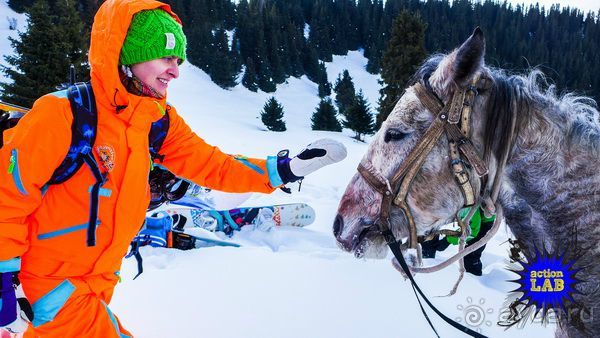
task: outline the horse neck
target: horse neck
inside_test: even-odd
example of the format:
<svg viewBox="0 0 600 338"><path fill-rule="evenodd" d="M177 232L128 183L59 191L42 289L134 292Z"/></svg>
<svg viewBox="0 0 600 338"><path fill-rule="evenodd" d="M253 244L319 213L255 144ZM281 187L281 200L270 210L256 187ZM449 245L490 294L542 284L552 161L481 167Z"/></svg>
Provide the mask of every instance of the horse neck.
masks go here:
<svg viewBox="0 0 600 338"><path fill-rule="evenodd" d="M509 225L517 237L538 236L537 242L554 247L559 247L572 238L574 233L580 238L600 240L600 231L588 224L600 224L600 212L597 207L600 200L600 176L597 172L600 167L600 163L597 148L587 142L574 132L574 128L566 128L572 121L567 121L568 115L561 113L558 105L543 105L531 103L529 114L519 117L518 134L505 170L503 181L505 188L504 195L512 195L512 200L518 200L530 207L530 216L529 223ZM505 198L506 207L510 208L515 205Z"/></svg>

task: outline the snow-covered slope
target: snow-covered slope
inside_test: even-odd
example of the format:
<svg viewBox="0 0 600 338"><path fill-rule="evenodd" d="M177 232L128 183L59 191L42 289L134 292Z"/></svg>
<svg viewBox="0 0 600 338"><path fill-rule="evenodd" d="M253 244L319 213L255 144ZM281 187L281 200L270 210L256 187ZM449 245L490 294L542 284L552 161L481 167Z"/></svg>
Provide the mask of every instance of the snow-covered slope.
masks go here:
<svg viewBox="0 0 600 338"><path fill-rule="evenodd" d="M135 259L123 260L122 282L118 285L110 306L127 328L138 337L217 337L280 338L379 337L434 336L421 313L410 286L392 267L389 260L358 260L337 248L331 229L339 200L367 146L351 138L352 132L335 133L310 131L310 117L318 103L317 86L305 78L291 78L273 94L284 106L288 132L279 133L266 131L259 118L259 113L270 94L250 92L241 86L225 91L212 83L206 74L188 63L181 67L181 77L171 84L169 100L200 136L227 152L259 157L275 154L278 150L288 148L293 155L311 141L327 136L343 142L348 147L348 159L311 175L303 182L301 192L294 187L292 196L278 191L271 195L255 194L245 205L299 202L310 203L317 211L316 223L306 228L273 229L269 232L242 231L233 238L244 245L240 248L215 247L184 251L168 249L142 248L145 272L136 281L131 280L137 271ZM467 274L456 295L449 297L434 297L447 294L458 275L456 266L432 275L418 275L417 280L436 305L448 316L464 323L468 319L485 334L493 337L528 336L553 336L553 327L544 328L538 323L528 323L523 329L515 328L505 331L496 325L507 294L515 285L506 281L515 277L505 270L507 258L507 230L501 229L497 237L491 241L483 255L484 275L478 278ZM363 70L367 60L356 50L345 56L334 57L333 63L327 63L329 78L332 82L343 69L348 69L358 89L363 89L372 107L376 105L379 87L377 78ZM432 318L442 337L458 337L462 335L431 314ZM0 24L0 53L11 53L5 38L8 32ZM482 318L476 321L466 315L480 310ZM4 4L0 4L0 15L13 15ZM454 249L448 249L443 255L448 257Z"/></svg>

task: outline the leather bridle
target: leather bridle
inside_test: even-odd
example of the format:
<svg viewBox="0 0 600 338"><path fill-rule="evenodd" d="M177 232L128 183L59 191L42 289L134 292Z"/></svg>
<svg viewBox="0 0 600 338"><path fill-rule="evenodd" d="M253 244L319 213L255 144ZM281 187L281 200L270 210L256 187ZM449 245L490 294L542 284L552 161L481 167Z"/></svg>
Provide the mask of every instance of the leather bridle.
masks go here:
<svg viewBox="0 0 600 338"><path fill-rule="evenodd" d="M465 168L467 162L480 178L488 173L487 165L478 154L471 140L471 116L473 103L478 91L479 80L477 76L468 86L456 90L449 103L445 105L429 87L427 83L417 83L411 87L420 101L435 117L431 124L390 180L381 174L368 159L364 159L358 166L358 171L368 184L382 195L382 200L379 219L375 222L388 243L396 240L391 231L391 224L390 215L392 203L402 210L408 222L409 236L407 243L404 247L416 249L419 241L413 215L406 200L412 181L421 168L427 156L443 135L447 135L451 165L451 170L457 183L463 194L465 207L474 206L478 201L480 190L474 190L469 174ZM460 231L440 230L434 233L461 237L468 229L459 218Z"/></svg>
<svg viewBox="0 0 600 338"><path fill-rule="evenodd" d="M431 309L446 322L455 328L473 337L484 338L485 336L447 317L429 301L412 276L413 271L434 272L438 266L444 267L484 245L497 231L502 218L502 207L496 204L502 175L514 138L516 116L511 116L511 122L508 146L503 150L496 169L491 190L486 190L487 182L484 176L488 174L488 166L478 154L471 140L471 115L475 97L478 93L478 88L482 88L478 75L467 87L457 89L447 106L440 100L427 83L417 83L411 87L420 101L435 117L431 124L390 180L383 175L366 158L358 165L358 171L367 183L382 195L382 200L379 219L375 221L404 274L410 280L422 313L437 336L439 335L424 309L417 292ZM461 231L441 230L429 234L431 235L441 234L459 236L461 240L459 253L434 268L409 268L402 253L402 248L416 249L420 264L421 256L418 247L419 238L413 216L406 200L412 181L421 168L426 158L445 132L447 137L451 162L450 167L456 182L461 189L465 207L473 207L464 222L456 215ZM497 217L490 231L479 241L472 245L468 249L464 249L464 242L469 230L469 219L482 202L485 201L485 213L497 212ZM408 222L409 238L405 246L397 241L391 229L391 214L392 203L402 210ZM483 181L477 191L473 187L469 174L465 169L466 162ZM461 264L461 276L455 286L455 290L464 272Z"/></svg>

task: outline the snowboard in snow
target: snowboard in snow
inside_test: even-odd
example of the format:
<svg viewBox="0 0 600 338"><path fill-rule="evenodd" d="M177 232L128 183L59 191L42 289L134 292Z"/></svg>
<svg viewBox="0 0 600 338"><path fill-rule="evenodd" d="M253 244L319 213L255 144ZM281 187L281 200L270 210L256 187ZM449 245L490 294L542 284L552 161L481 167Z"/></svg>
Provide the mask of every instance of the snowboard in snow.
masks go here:
<svg viewBox="0 0 600 338"><path fill-rule="evenodd" d="M303 203L280 204L279 205L255 207L245 207L226 210L210 210L195 208L171 208L163 210L172 216L178 215L179 219L178 222L182 221L186 224L174 224L174 228L178 226L184 229L192 227L204 229L212 232L221 231L229 234L234 230L240 230L241 227L251 225L255 228L261 230L267 230L275 226L288 226L303 227L312 224L315 218L315 210L307 204Z"/></svg>
<svg viewBox="0 0 600 338"><path fill-rule="evenodd" d="M172 230L173 234L173 241L178 241L179 243L175 247L185 250L194 248L210 246L221 246L240 247L241 245L228 239L223 239L218 236L215 233L208 230L196 227L190 228L179 229L175 228ZM185 241L185 245L181 243Z"/></svg>
<svg viewBox="0 0 600 338"><path fill-rule="evenodd" d="M195 184L191 184L183 197L177 200L166 203L151 212L154 212L171 208L178 208L183 207L205 209L225 210L237 207L243 203L251 197L254 193L229 193L207 188Z"/></svg>

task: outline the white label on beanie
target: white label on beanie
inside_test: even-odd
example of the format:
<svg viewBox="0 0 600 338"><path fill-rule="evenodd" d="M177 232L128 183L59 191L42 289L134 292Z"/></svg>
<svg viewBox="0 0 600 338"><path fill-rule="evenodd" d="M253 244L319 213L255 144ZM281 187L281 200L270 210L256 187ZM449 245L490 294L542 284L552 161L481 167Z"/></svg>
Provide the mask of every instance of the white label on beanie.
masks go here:
<svg viewBox="0 0 600 338"><path fill-rule="evenodd" d="M176 42L175 37L173 33L167 33L169 32L165 33L166 39L166 46L165 48L170 50L175 48L176 44Z"/></svg>

